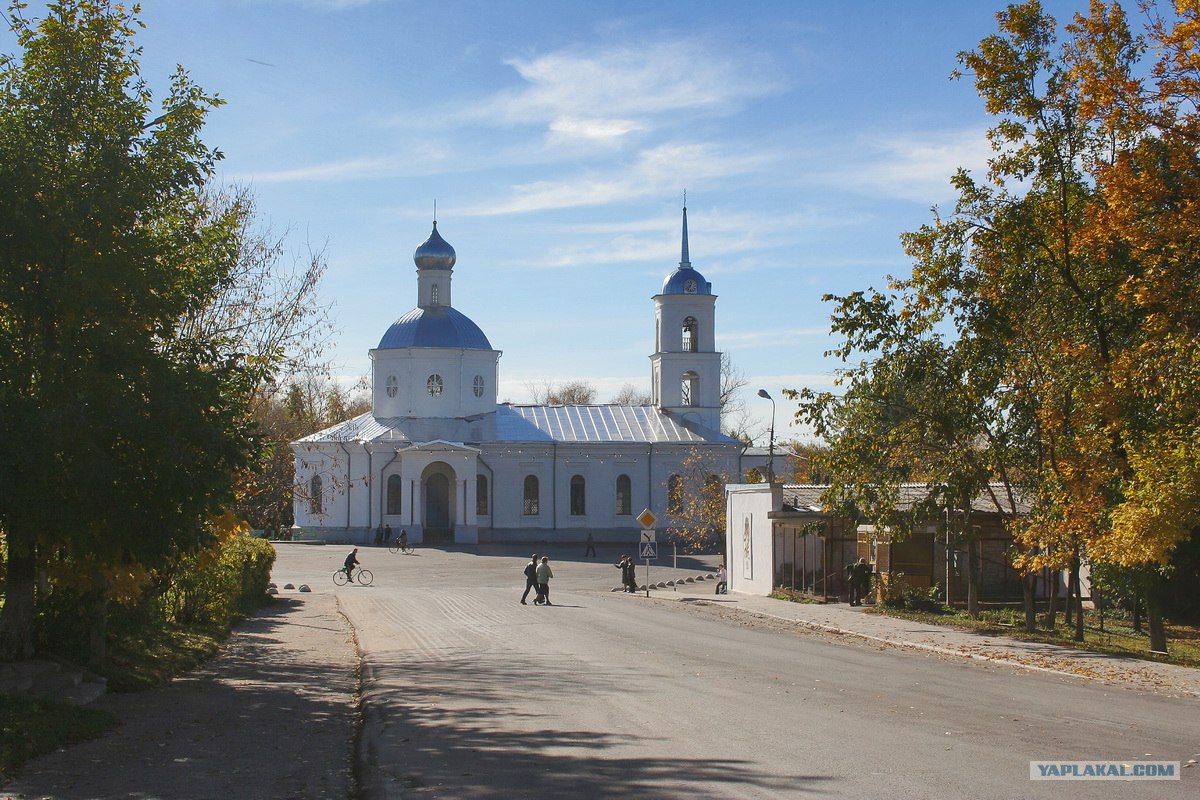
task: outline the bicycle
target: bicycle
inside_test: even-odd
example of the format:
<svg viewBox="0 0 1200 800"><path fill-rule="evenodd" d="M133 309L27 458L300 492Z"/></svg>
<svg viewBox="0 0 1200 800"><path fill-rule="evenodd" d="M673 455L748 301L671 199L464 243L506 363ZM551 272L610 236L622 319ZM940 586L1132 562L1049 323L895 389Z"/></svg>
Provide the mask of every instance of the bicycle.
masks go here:
<svg viewBox="0 0 1200 800"><path fill-rule="evenodd" d="M412 554L414 551L414 545L409 541L400 542L402 541L398 539L389 544L389 551L392 553L402 552L406 554Z"/></svg>
<svg viewBox="0 0 1200 800"><path fill-rule="evenodd" d="M359 567L354 569L352 574L355 582L364 586L370 586L373 580L373 574L369 570ZM349 577L344 569L339 569L333 575L333 579L336 585L341 586L346 584Z"/></svg>

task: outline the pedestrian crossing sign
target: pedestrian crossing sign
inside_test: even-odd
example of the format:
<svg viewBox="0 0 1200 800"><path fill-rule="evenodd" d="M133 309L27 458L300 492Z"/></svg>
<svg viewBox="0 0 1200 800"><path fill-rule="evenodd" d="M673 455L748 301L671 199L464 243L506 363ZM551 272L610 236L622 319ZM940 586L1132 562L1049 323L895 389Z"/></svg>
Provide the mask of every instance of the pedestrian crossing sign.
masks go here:
<svg viewBox="0 0 1200 800"><path fill-rule="evenodd" d="M641 542L639 558L646 560L653 560L657 559L657 542L645 542Z"/></svg>

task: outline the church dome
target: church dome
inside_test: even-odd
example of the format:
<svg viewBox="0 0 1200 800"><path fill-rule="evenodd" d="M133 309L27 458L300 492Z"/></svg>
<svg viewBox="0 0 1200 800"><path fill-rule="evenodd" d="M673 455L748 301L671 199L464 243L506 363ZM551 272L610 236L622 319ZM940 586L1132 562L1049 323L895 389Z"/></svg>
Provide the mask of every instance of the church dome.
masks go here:
<svg viewBox="0 0 1200 800"><path fill-rule="evenodd" d="M456 254L454 248L441 237L437 230L436 221L434 221L432 232L426 241L417 248L414 254L414 261L419 269L451 270L456 262Z"/></svg>
<svg viewBox="0 0 1200 800"><path fill-rule="evenodd" d="M689 267L681 267L666 277L660 294L697 294L704 295L711 294L711 286L698 271Z"/></svg>
<svg viewBox="0 0 1200 800"><path fill-rule="evenodd" d="M430 347L492 350L490 343L480 328L464 314L449 306L436 306L414 309L393 323L380 341L378 348L385 349L415 347Z"/></svg>

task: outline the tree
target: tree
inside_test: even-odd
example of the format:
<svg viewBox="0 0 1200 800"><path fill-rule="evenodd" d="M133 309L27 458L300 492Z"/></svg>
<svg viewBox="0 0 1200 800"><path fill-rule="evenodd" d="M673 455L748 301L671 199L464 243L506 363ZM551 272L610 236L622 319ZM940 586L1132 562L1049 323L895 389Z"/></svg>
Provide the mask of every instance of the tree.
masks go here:
<svg viewBox="0 0 1200 800"><path fill-rule="evenodd" d="M595 387L585 381L575 380L557 384L547 381L537 384L532 383L527 386L534 403L541 405L587 405L595 403L597 393Z"/></svg>
<svg viewBox="0 0 1200 800"><path fill-rule="evenodd" d="M724 486L732 480L724 470L714 470L713 459L699 448L689 448L674 479L668 486L668 535L676 542L686 548L704 551L716 538L723 552L724 538L721 534L725 529L725 505Z"/></svg>
<svg viewBox="0 0 1200 800"><path fill-rule="evenodd" d="M208 112L221 103L177 71L158 112L139 73L134 36L138 12L95 0L64 0L50 4L42 21L25 20L20 3L10 5L9 20L23 53L0 63L0 236L0 479L0 524L6 544L7 594L0 618L0 658L30 656L39 566L56 554L68 553L83 563L110 564L128 560L150 566L206 540L205 522L231 499L232 475L248 466L256 442L246 414L247 398L272 367L223 348L223 342L181 336L182 320L209 303L234 271L240 246L238 215L205 202L204 187L220 154L204 145L198 135Z"/></svg>
<svg viewBox="0 0 1200 800"><path fill-rule="evenodd" d="M611 404L615 405L634 406L648 406L654 404L650 393L640 389L631 384L625 384L615 397L611 400Z"/></svg>
<svg viewBox="0 0 1200 800"><path fill-rule="evenodd" d="M740 397L740 390L749 383L742 370L735 365L729 353L725 352L721 356L720 412L722 432L734 438L749 442L753 439L747 430L751 419L744 400Z"/></svg>
<svg viewBox="0 0 1200 800"><path fill-rule="evenodd" d="M958 58L997 122L988 134L994 153L982 179L960 170L952 180L959 196L953 213L902 237L914 265L911 277L893 285L906 299L893 309L881 297L842 297L845 320L861 327L860 351L896 340L894 325L950 319L957 339L941 341L936 327L911 331L913 346L939 348L994 416L972 442L967 417L954 416L956 437L993 475L1005 464L1033 507L1014 527L1022 570L1070 568L1076 612L1080 611L1078 567L1087 558L1160 575L1174 548L1200 520L1200 339L1200 155L1200 90L1200 8L1180 3L1170 24L1149 9L1151 22L1144 37L1132 34L1120 6L1095 2L1067 26L1061 45L1056 21L1033 0L998 13L998 32ZM943 356L934 356L913 374L904 360L887 359L881 370L860 373L863 398L896 387L907 408L925 400L914 393ZM1152 649L1165 649L1157 591L1147 591ZM1147 71L1140 62L1151 44L1158 59ZM1076 613L1076 638L1083 636L1082 614ZM957 401L949 409L970 409Z"/></svg>

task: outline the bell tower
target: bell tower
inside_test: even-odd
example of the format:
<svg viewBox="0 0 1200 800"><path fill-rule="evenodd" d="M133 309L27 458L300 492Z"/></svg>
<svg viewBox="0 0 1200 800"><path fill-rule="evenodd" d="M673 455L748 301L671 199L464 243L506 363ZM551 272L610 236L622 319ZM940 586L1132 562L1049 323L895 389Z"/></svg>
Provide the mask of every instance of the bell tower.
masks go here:
<svg viewBox="0 0 1200 800"><path fill-rule="evenodd" d="M720 432L720 376L721 354L715 350L715 296L708 281L690 265L686 204L683 208L681 256L678 268L666 277L661 292L654 296L656 315L655 353L651 357L653 402L659 409L679 416L683 421Z"/></svg>

